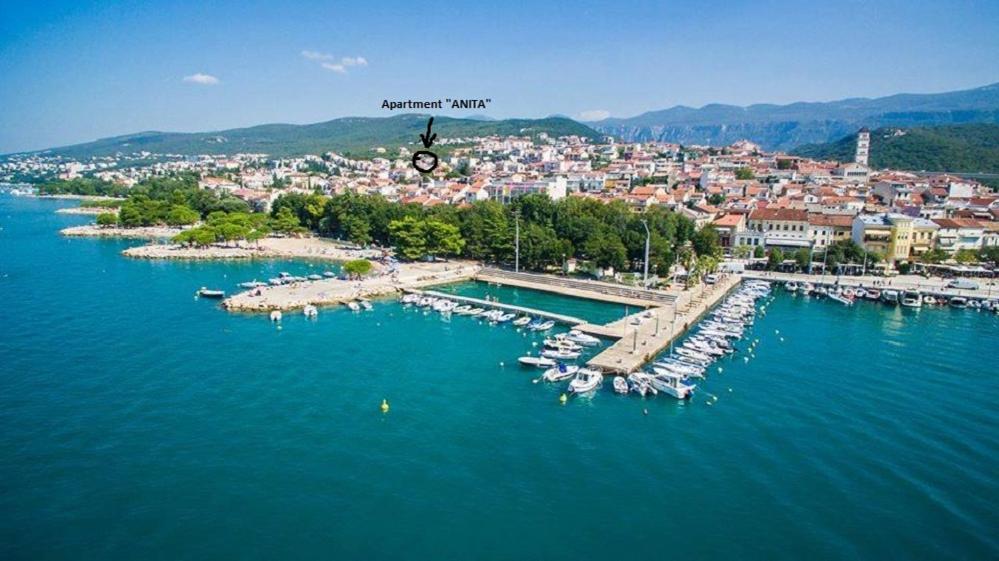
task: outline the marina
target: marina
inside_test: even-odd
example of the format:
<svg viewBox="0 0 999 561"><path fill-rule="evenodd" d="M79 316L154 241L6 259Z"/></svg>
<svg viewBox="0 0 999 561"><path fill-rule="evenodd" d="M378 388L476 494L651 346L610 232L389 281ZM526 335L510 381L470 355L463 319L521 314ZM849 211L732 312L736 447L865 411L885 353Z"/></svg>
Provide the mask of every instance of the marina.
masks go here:
<svg viewBox="0 0 999 561"><path fill-rule="evenodd" d="M0 277L8 303L0 341L5 428L0 439L5 455L3 509L33 518L10 535L28 551L40 540L70 552L81 543L97 543L108 558L190 556L190 541L177 536L197 535L203 551L227 551L242 559L287 554L274 537L302 544L317 556L330 552L328 538L355 551L377 542L381 555L458 558L489 545L503 559L523 552L502 546L496 528L523 535L539 558L576 559L622 553L648 560L663 556L662 541L633 539L661 531L661 519L683 521L685 537L669 546L676 556L756 559L894 557L954 551L956 558L990 559L997 548L991 525L999 450L993 437L999 381L988 350L999 347L999 315L949 306L914 308L857 301L853 306L785 291L776 285L740 338L698 378L665 348L642 371L664 362L688 373L684 386L696 386L691 399L676 399L647 372L624 377L636 383L628 396L615 393L617 374L605 374L597 390L561 398L579 369L618 338L601 338L552 381L539 380L549 369L521 367L515 359L572 330L563 324L542 333L451 312L451 316L391 299L373 300L373 311L353 313L341 305L318 309L319 318L285 310L278 330L264 314L220 313L217 301L192 298L200 285L234 294L240 282L264 281L283 272L302 277L324 269L293 261L159 262L120 258L132 241L64 239L51 233L81 218L51 213L58 202L0 196L7 219L0 234ZM626 311L588 298L569 308L555 292L528 293L517 303L606 324ZM444 551L425 546L428 528L448 528ZM676 303L679 312L698 309L696 288ZM686 331L691 339L706 332L710 311ZM753 541L777 526L782 530L780 542ZM740 514L723 519L729 539L718 539L719 512ZM510 303L509 290L474 286ZM392 517L393 532L371 522L371 516ZM95 348L94 341L115 341L114 347ZM51 274L50 262L61 263L60 275ZM694 474L674 486L674 474ZM149 535L139 542L120 536ZM247 513L238 524L230 514Z"/></svg>

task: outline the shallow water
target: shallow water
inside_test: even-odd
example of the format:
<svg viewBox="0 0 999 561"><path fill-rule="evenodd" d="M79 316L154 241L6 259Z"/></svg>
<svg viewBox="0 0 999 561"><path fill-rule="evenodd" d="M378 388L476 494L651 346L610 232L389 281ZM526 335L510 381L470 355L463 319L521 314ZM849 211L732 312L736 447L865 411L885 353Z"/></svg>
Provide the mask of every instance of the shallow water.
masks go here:
<svg viewBox="0 0 999 561"><path fill-rule="evenodd" d="M88 219L52 213L66 203L0 196L0 290L4 304L0 343L0 557L5 559L276 558L391 559L663 559L983 559L999 557L996 475L999 320L992 314L946 309L912 311L864 303L852 307L778 294L752 332L761 344L748 364L740 354L699 384L701 392L690 403L616 396L607 388L592 397L558 405L560 387L531 383L540 371L519 368L514 361L542 337L461 317L449 321L383 300L368 314L323 308L315 322L289 312L279 330L262 315L230 314L192 294L200 285L232 289L240 281L308 270L308 265L273 262L186 263L128 260L118 254L133 242L60 238L58 228ZM579 314L608 314L606 304L576 300ZM542 308L547 295L517 290ZM384 397L392 404L387 416L377 410Z"/></svg>

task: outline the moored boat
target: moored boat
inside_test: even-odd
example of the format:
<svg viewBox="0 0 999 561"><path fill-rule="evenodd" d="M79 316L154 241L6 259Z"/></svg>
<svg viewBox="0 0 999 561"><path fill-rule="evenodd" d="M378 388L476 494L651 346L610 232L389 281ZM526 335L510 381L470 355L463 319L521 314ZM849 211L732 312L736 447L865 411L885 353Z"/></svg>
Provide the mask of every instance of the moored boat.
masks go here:
<svg viewBox="0 0 999 561"><path fill-rule="evenodd" d="M590 392L598 388L602 384L603 375L598 371L586 368L582 368L575 375L569 385L568 389L570 392L578 394Z"/></svg>
<svg viewBox="0 0 999 561"><path fill-rule="evenodd" d="M556 361L552 359L544 357L524 356L517 359L521 365L540 368L549 368L556 365Z"/></svg>
<svg viewBox="0 0 999 561"><path fill-rule="evenodd" d="M225 297L225 292L222 290L217 290L209 289L205 287L201 287L196 294L200 297L205 298L219 299Z"/></svg>

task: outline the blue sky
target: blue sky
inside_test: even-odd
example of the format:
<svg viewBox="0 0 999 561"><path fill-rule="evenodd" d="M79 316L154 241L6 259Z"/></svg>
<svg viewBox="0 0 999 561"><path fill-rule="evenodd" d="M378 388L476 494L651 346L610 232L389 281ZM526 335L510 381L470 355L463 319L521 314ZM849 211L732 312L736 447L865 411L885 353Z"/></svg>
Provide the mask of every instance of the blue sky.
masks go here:
<svg viewBox="0 0 999 561"><path fill-rule="evenodd" d="M36 2L0 2L0 153L49 147L144 130L203 131L273 122L309 123L350 115L387 116L379 107L382 99L492 98L493 104L485 113L495 117L538 117L552 114L629 116L678 104L785 102L962 89L999 81L999 1L842 1L814 7L799 1L661 1L501 2L306 2L204 1L94 2L87 0Z"/></svg>

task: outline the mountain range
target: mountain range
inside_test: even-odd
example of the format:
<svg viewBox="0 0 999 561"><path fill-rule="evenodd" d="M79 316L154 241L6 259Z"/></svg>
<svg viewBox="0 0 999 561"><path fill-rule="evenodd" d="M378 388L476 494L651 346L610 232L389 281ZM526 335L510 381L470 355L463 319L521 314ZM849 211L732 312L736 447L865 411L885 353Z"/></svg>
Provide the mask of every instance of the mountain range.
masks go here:
<svg viewBox="0 0 999 561"><path fill-rule="evenodd" d="M890 126L920 126L971 123L999 123L999 82L973 89L935 94L900 94L877 98L856 98L827 102L798 102L785 105L761 104L742 106L712 104L697 108L678 106L623 119L609 118L587 124L599 131L629 142L661 141L678 143L721 146L743 139L751 140L768 150L788 150L804 144L830 142L856 132L862 125L873 129Z"/></svg>
<svg viewBox="0 0 999 561"><path fill-rule="evenodd" d="M374 155L377 146L390 150L409 145L412 151L420 147L420 134L425 133L429 115L405 114L386 118L348 117L319 123L302 125L286 124L272 124L202 133L185 133L150 131L102 139L96 141L45 150L41 154L80 158L146 151L154 153L187 155L210 154L264 153L276 158L333 151L357 157ZM433 130L440 140L479 136L502 135L536 136L543 133L553 136L577 135L595 140L602 138L598 132L585 125L565 118L487 120L480 117L464 118L434 117ZM439 144L434 150L447 150Z"/></svg>

